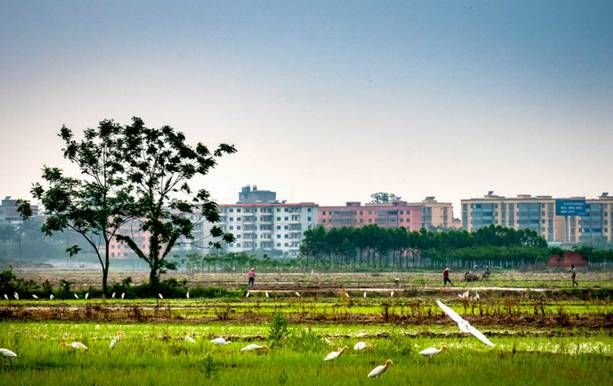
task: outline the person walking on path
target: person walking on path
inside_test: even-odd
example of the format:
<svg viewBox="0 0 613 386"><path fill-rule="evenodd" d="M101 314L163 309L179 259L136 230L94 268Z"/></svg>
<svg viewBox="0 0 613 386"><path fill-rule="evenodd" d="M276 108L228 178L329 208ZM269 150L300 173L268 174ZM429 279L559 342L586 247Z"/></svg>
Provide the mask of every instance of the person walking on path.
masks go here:
<svg viewBox="0 0 613 386"><path fill-rule="evenodd" d="M576 280L576 272L574 264L571 264L571 268L570 270L572 282L572 286L578 286L578 282Z"/></svg>
<svg viewBox="0 0 613 386"><path fill-rule="evenodd" d="M256 271L254 267L252 267L248 273L247 275L248 279L248 286L249 288L253 288L255 283Z"/></svg>
<svg viewBox="0 0 613 386"><path fill-rule="evenodd" d="M453 285L450 279L449 278L449 268L445 268L445 270L443 272L444 287L448 282L451 285Z"/></svg>

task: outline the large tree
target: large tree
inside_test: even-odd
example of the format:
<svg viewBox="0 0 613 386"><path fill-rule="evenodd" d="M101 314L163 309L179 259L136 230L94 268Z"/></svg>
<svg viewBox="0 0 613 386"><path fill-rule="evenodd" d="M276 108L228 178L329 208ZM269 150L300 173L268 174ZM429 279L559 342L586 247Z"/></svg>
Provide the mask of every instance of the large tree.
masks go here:
<svg viewBox="0 0 613 386"><path fill-rule="evenodd" d="M127 185L122 177L124 170L122 157L118 157L120 126L108 119L100 122L96 129L84 129L83 139L77 140L70 129L65 126L61 128L59 135L64 143L63 153L65 158L78 167L80 177L69 177L59 168L44 166L43 171L43 183L34 183L32 190L33 197L43 204L45 219L41 229L46 235L71 230L81 235L91 247L100 264L102 273L102 289L105 297L107 293L107 285L110 262L110 246L122 224L130 219L128 211L132 201L126 190ZM28 201L20 200L18 209L24 218L31 217L32 211ZM68 247L67 252L71 255L77 254L81 248L77 245Z"/></svg>
<svg viewBox="0 0 613 386"><path fill-rule="evenodd" d="M135 202L129 214L140 219L139 224L140 230L146 233L149 241L146 248L131 235L125 234L118 235L118 239L124 242L142 259L150 266L149 280L153 292L158 287L161 273L176 267L165 259L176 243L182 239L194 239L194 216L201 216L205 220L214 224L220 221L218 206L211 198L209 192L204 188L194 191L190 185L195 177L206 175L217 163L218 157L236 152L234 145L220 144L212 153L202 142L192 146L187 143L184 134L168 126L158 128L146 128L142 119L134 117L131 124L122 128L120 152L125 159L125 176ZM220 247L220 241L230 242L234 240L232 234L224 232L220 226L213 225L209 234L215 239L209 243L215 247Z"/></svg>

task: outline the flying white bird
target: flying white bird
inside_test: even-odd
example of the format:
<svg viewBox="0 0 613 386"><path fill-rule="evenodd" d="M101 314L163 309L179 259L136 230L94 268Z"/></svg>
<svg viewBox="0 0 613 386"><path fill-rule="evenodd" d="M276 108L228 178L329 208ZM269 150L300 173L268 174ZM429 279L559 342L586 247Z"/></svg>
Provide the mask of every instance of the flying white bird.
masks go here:
<svg viewBox="0 0 613 386"><path fill-rule="evenodd" d="M186 335L185 337L185 341L190 343L195 344L196 342L196 340L191 336L190 335Z"/></svg>
<svg viewBox="0 0 613 386"><path fill-rule="evenodd" d="M2 357L4 361L5 360L12 361L12 358L16 358L17 356L18 355L14 352L8 349L4 348L0 348L0 357Z"/></svg>
<svg viewBox="0 0 613 386"><path fill-rule="evenodd" d="M300 293L297 291L295 291L295 295L298 297L301 297Z"/></svg>
<svg viewBox="0 0 613 386"><path fill-rule="evenodd" d="M491 347L495 346L485 335L471 325L468 321L464 320L461 316L452 309L444 304L439 300L435 301L439 307L455 322L456 322L460 330L465 333L470 333L482 342L487 345Z"/></svg>
<svg viewBox="0 0 613 386"><path fill-rule="evenodd" d="M64 346L69 347L75 350L88 350L88 347L82 343L80 342L73 342L71 343L63 343Z"/></svg>
<svg viewBox="0 0 613 386"><path fill-rule="evenodd" d="M164 299L162 294L160 293L158 293L158 297L161 299Z"/></svg>
<svg viewBox="0 0 613 386"><path fill-rule="evenodd" d="M125 292L122 292L121 297L122 301L125 297Z"/></svg>
<svg viewBox="0 0 613 386"><path fill-rule="evenodd" d="M187 299L190 299L190 293L191 292L187 291L186 296Z"/></svg>
<svg viewBox="0 0 613 386"><path fill-rule="evenodd" d="M240 352L255 351L262 351L269 350L269 347L265 345L251 344L248 345L240 349Z"/></svg>
<svg viewBox="0 0 613 386"><path fill-rule="evenodd" d="M17 300L19 300L19 294L16 292L14 292L14 298Z"/></svg>
<svg viewBox="0 0 613 386"><path fill-rule="evenodd" d="M86 301L89 297L89 293L88 291L85 295L85 296Z"/></svg>
<svg viewBox="0 0 613 386"><path fill-rule="evenodd" d="M268 291L265 291L265 294L266 298L269 298L269 294Z"/></svg>
<svg viewBox="0 0 613 386"><path fill-rule="evenodd" d="M459 297L462 299L468 299L470 297L469 290L466 291L461 294L458 294L458 298Z"/></svg>
<svg viewBox="0 0 613 386"><path fill-rule="evenodd" d="M123 332L119 331L116 335L111 341L109 347L111 349L112 349L117 345L124 335Z"/></svg>
<svg viewBox="0 0 613 386"><path fill-rule="evenodd" d="M367 344L365 342L361 341L358 341L353 347L353 348L355 351L359 351L363 350L367 348Z"/></svg>
<svg viewBox="0 0 613 386"><path fill-rule="evenodd" d="M52 300L54 299L54 295L52 294L50 294L49 299Z"/></svg>
<svg viewBox="0 0 613 386"><path fill-rule="evenodd" d="M211 340L211 344L212 343L216 345L226 345L230 343L230 342L226 340L222 337L218 337L216 338Z"/></svg>
<svg viewBox="0 0 613 386"><path fill-rule="evenodd" d="M338 349L338 351L333 351L326 355L326 356L324 359L324 361L328 361L336 359L341 356L344 351L349 347L345 346L343 347Z"/></svg>
<svg viewBox="0 0 613 386"><path fill-rule="evenodd" d="M389 366L393 364L393 360L389 359L385 361L384 365L380 365L376 367L368 374L368 378L370 378L377 377L381 375L386 371Z"/></svg>
<svg viewBox="0 0 613 386"><path fill-rule="evenodd" d="M79 299L79 298L78 294L74 293L74 295L75 299Z"/></svg>
<svg viewBox="0 0 613 386"><path fill-rule="evenodd" d="M114 299L116 295L116 292L113 292L112 295L113 300Z"/></svg>
<svg viewBox="0 0 613 386"><path fill-rule="evenodd" d="M32 298L38 300L39 298L36 294L32 294Z"/></svg>
<svg viewBox="0 0 613 386"><path fill-rule="evenodd" d="M431 357L445 350L446 348L447 347L443 346L439 349L432 347L427 348L419 352L420 355L425 356Z"/></svg>

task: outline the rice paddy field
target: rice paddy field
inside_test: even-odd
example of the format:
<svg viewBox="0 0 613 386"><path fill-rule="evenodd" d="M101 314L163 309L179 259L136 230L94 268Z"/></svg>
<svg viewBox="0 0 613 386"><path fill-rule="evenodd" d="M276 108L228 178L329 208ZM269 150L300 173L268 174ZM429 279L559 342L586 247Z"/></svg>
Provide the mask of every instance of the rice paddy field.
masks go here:
<svg viewBox="0 0 613 386"><path fill-rule="evenodd" d="M561 286L538 287L462 285L452 288L387 284L376 275L369 286L298 284L294 286L261 284L247 296L241 290L229 297L177 299L0 300L0 346L15 351L18 357L0 364L0 385L181 385L204 384L235 385L369 385L609 385L613 375L613 307L610 301L610 280L605 276L593 276L594 285L572 289ZM435 303L438 298L487 336L496 346L490 347L462 331ZM394 362L380 378L367 378L368 372L388 359ZM240 352L241 348L253 343L271 346L270 350L259 352ZM447 348L430 359L419 354L425 347ZM326 354L345 346L349 348L336 360L324 361ZM76 350L61 343L82 342L88 350ZM281 339L271 338L285 323L288 331ZM359 340L367 343L366 350L356 351L352 348ZM108 346L119 331L124 334L113 349ZM216 346L211 340L220 336L231 343ZM471 298L459 298L468 289ZM282 320L281 326L273 321L275 315ZM322 278L324 283L332 283L334 279Z"/></svg>

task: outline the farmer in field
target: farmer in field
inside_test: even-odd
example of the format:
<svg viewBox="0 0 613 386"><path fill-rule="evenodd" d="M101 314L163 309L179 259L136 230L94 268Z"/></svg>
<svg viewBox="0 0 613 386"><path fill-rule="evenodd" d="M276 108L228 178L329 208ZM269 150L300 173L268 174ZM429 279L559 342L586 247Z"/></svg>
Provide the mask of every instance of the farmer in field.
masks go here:
<svg viewBox="0 0 613 386"><path fill-rule="evenodd" d="M576 280L576 272L574 264L571 264L571 268L570 270L572 282L572 286L578 286L578 282Z"/></svg>
<svg viewBox="0 0 613 386"><path fill-rule="evenodd" d="M449 268L445 268L445 270L443 272L444 285L445 287L448 282L451 285L453 285L450 279L449 278Z"/></svg>
<svg viewBox="0 0 613 386"><path fill-rule="evenodd" d="M248 279L248 286L249 288L253 288L255 283L256 271L254 267L252 267L248 273L247 275Z"/></svg>

